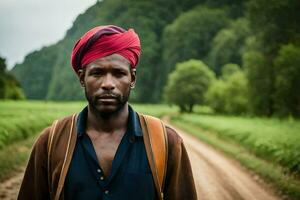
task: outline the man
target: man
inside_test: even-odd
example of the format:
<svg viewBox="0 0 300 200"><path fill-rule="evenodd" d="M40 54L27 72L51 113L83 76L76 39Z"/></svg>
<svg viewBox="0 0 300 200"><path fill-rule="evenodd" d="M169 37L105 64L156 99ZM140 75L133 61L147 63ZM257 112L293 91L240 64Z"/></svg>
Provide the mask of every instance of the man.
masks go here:
<svg viewBox="0 0 300 200"><path fill-rule="evenodd" d="M74 200L85 199L91 200L100 199L117 200L121 199L140 200L166 199L177 200L192 200L197 199L193 177L187 153L183 144L182 140L174 130L166 125L167 145L167 161L164 182L161 186L161 197L156 188L156 179L155 170L150 166L152 162L147 156L147 142L144 141L146 134L140 122L140 116L128 105L128 100L131 89L135 87L136 77L136 67L139 60L141 48L138 35L131 29L127 31L119 27L110 25L95 27L83 35L74 46L71 58L71 62L74 70L78 76L85 93L88 104L77 116L67 117L54 123L51 128L45 129L35 144L29 160L19 194L18 199L24 200L47 199L70 199Z"/></svg>

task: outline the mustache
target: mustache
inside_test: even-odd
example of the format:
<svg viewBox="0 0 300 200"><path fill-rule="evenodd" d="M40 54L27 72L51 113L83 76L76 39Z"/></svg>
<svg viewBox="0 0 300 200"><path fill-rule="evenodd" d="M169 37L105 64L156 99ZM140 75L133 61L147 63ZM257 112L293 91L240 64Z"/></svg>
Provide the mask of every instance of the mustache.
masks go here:
<svg viewBox="0 0 300 200"><path fill-rule="evenodd" d="M95 96L96 99L107 98L117 98L115 99L120 98L120 95L112 92L105 92L100 94L99 94Z"/></svg>

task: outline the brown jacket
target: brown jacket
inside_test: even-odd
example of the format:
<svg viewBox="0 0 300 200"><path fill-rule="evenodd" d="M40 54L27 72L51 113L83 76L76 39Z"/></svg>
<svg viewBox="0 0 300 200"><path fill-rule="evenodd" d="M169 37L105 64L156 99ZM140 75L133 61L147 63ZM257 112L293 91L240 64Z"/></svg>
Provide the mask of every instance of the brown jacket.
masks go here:
<svg viewBox="0 0 300 200"><path fill-rule="evenodd" d="M50 162L48 162L48 140L51 127L44 129L42 133L34 144L28 163L18 197L19 200L41 200L54 199L54 196L58 190L63 190L63 185L58 185L59 179L63 179L62 183L64 182L76 143L76 124L71 125L72 117L70 116L63 119L61 124L60 122L58 130L62 131L61 137L57 138L57 140L52 142L53 147L59 147L59 146L67 143L66 141L71 140L70 145L68 149L68 153L66 159L64 159L65 152L62 149L62 152L55 156L56 160L50 158ZM197 198L193 176L191 169L190 162L185 147L181 138L175 131L175 130L167 126L166 128L168 141L168 154L167 169L164 190L164 199L169 200L196 200ZM69 138L69 132L71 126L73 127L71 137ZM48 170L52 172L52 174L48 174ZM60 195L60 199L63 199L63 195ZM57 148L55 152L59 152L59 150Z"/></svg>

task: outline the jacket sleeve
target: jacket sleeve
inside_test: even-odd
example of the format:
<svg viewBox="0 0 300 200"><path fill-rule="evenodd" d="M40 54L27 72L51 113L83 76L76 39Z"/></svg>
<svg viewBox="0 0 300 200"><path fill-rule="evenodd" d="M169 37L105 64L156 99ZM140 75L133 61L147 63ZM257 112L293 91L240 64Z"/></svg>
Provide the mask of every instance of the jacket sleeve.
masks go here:
<svg viewBox="0 0 300 200"><path fill-rule="evenodd" d="M39 137L35 143L29 159L21 185L18 196L18 200L45 200L49 199L50 194L49 193L48 183L47 164L47 148L48 136L51 128L46 128Z"/></svg>
<svg viewBox="0 0 300 200"><path fill-rule="evenodd" d="M167 127L168 143L168 152L167 171L164 188L164 200L197 200L197 197L194 180L191 167L189 158L185 147L182 138L171 128Z"/></svg>

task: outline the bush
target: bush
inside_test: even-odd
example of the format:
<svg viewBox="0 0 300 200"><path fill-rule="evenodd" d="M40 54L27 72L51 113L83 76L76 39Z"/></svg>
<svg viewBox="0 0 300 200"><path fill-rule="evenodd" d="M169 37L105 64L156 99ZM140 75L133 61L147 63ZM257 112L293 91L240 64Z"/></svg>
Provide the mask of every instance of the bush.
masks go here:
<svg viewBox="0 0 300 200"><path fill-rule="evenodd" d="M246 78L243 72L237 68L236 70L232 71L229 69L233 69L238 66L232 65L227 65L227 70L223 70L224 74L220 79L212 83L205 95L206 101L211 108L217 113L236 114L243 114L247 113L249 105L248 104L248 87Z"/></svg>

